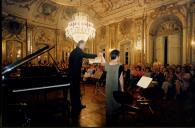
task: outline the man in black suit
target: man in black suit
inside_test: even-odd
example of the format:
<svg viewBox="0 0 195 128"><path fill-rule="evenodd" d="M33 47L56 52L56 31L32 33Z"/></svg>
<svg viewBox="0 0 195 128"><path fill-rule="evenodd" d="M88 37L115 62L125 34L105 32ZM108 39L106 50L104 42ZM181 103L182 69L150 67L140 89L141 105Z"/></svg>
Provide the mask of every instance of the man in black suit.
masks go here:
<svg viewBox="0 0 195 128"><path fill-rule="evenodd" d="M71 111L73 116L75 115L79 115L81 109L85 108L86 106L81 104L80 95L81 97L80 90L80 86L81 72L82 62L83 58L94 58L98 56L95 54L88 54L83 52L83 51L85 47L85 43L82 39L81 41L79 41L76 48L70 53L69 62L69 67L70 85L70 97L71 101L72 111Z"/></svg>

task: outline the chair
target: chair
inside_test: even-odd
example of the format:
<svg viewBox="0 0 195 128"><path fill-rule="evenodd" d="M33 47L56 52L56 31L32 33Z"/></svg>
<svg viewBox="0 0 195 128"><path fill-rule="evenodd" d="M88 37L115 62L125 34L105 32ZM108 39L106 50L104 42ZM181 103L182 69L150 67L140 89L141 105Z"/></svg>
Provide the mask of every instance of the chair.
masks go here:
<svg viewBox="0 0 195 128"><path fill-rule="evenodd" d="M154 114L155 111L153 110L159 109L160 111L160 107L158 102L162 100L164 93L164 92L161 88L155 87L149 87L151 88L147 88L143 90L142 91L142 97L145 97L138 100L138 102L139 104L148 108L152 115L153 114Z"/></svg>
<svg viewBox="0 0 195 128"><path fill-rule="evenodd" d="M103 73L104 72L98 71L96 71L93 78L94 78L96 82L94 92L94 93L96 96L98 92L104 96L105 96L105 92L101 90L100 78L101 80Z"/></svg>
<svg viewBox="0 0 195 128"><path fill-rule="evenodd" d="M115 91L114 90L113 95L114 98L117 103L121 104L121 105L116 111L117 116L119 114L120 116L120 113L123 117L124 119L128 114L129 116L129 114L133 116L133 118L135 118L136 112L140 110L139 109L138 107L134 107L132 104L133 102L133 98L130 94L126 92Z"/></svg>

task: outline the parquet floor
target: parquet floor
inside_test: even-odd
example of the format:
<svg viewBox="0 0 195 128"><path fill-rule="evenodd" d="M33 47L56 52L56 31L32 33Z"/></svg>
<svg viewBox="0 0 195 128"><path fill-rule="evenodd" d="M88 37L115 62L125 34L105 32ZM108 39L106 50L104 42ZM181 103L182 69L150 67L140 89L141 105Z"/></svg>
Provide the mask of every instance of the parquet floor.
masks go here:
<svg viewBox="0 0 195 128"><path fill-rule="evenodd" d="M82 103L86 105L87 107L81 111L79 122L81 127L98 127L105 126L105 98L102 94L97 92L96 95L94 89L94 85L87 85L89 84L82 86L86 89L81 89L83 94L82 99Z"/></svg>

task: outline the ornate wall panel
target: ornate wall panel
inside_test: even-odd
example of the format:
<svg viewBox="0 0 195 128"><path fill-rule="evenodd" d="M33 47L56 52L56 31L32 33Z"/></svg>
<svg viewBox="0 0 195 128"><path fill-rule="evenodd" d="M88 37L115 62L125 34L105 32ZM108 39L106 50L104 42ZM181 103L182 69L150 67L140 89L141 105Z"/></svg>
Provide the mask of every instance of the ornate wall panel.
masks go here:
<svg viewBox="0 0 195 128"><path fill-rule="evenodd" d="M18 59L20 59L25 56L26 56L26 41L27 37L26 25L26 20L24 19L13 16L4 16L3 14L2 21L2 37L3 43L2 51L3 53L1 54L5 56L2 56L2 58L3 61L7 61L8 63L12 63Z"/></svg>
<svg viewBox="0 0 195 128"><path fill-rule="evenodd" d="M56 31L55 29L52 29L44 27L39 26L35 26L33 30L33 51L35 51L45 44L47 44L52 45L50 46L56 45L57 39L56 40L57 36ZM36 59L43 61L52 62L51 58L49 57L47 53L44 53L46 54L42 55ZM52 56L52 57L56 59L56 48L55 48L51 50L50 53Z"/></svg>

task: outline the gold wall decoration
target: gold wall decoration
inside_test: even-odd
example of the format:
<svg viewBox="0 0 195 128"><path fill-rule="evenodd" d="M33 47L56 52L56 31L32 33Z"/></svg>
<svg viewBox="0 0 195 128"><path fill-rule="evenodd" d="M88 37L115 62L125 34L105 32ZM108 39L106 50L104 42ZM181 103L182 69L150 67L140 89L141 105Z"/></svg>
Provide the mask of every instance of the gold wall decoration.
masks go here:
<svg viewBox="0 0 195 128"><path fill-rule="evenodd" d="M161 1L164 1L162 0L137 0L138 5L141 7L146 5L149 4Z"/></svg>
<svg viewBox="0 0 195 128"><path fill-rule="evenodd" d="M107 2L107 7L109 7L108 11L109 10L112 10L120 8L127 5L132 4L136 2L135 0L115 0L109 1L111 0L105 0L106 4Z"/></svg>
<svg viewBox="0 0 195 128"><path fill-rule="evenodd" d="M103 25L100 29L100 36L103 40L105 38L106 34L106 27L104 26Z"/></svg>
<svg viewBox="0 0 195 128"><path fill-rule="evenodd" d="M181 31L181 27L182 26L178 25L179 24L175 22L177 21L168 21L163 23L159 26L158 33L156 33L160 36L161 35L168 35L181 32L182 30Z"/></svg>
<svg viewBox="0 0 195 128"><path fill-rule="evenodd" d="M3 43L2 52L2 59L3 61L7 61L10 64L17 60L17 59L21 59L22 57L26 56L26 38L27 40L26 32L26 28L25 23L26 25L26 21L25 19L14 16L9 15L7 16L3 15L2 22L2 38L3 40L2 45Z"/></svg>
<svg viewBox="0 0 195 128"><path fill-rule="evenodd" d="M157 16L161 16L169 14L172 15L177 13L181 14L182 17L186 17L187 12L186 5L187 4L182 5L178 5L175 3L170 3L172 4L163 5L155 9L154 10L150 15L153 19L157 17Z"/></svg>
<svg viewBox="0 0 195 128"><path fill-rule="evenodd" d="M25 41L26 40L25 36L26 38L25 32L26 34L26 30L25 23L26 25L26 20L18 17L12 16L1 16L3 17L2 20L2 38L4 39L8 39L15 38L22 41Z"/></svg>
<svg viewBox="0 0 195 128"><path fill-rule="evenodd" d="M124 19L120 24L119 28L122 35L125 35L129 33L130 31L130 30L132 23L129 19Z"/></svg>
<svg viewBox="0 0 195 128"><path fill-rule="evenodd" d="M55 44L55 48L51 50L50 50L49 54L50 53L55 60L57 56L57 46L58 48L57 43L57 34L55 29L47 28L48 27L38 26L37 25L33 28L32 35L33 33L32 38L33 38L32 43L32 47L33 49L31 50L35 51L39 49L41 45L46 44L51 45L49 46L54 46ZM33 61L34 64L35 62L35 64L39 61L41 60L42 62L45 61L51 63L53 62L51 58L49 57L48 53L45 53L38 58Z"/></svg>
<svg viewBox="0 0 195 128"><path fill-rule="evenodd" d="M8 62L10 64L16 61L17 60L21 59L22 57L23 47L22 49L23 43L23 42L18 41L20 40L6 40L6 59Z"/></svg>

